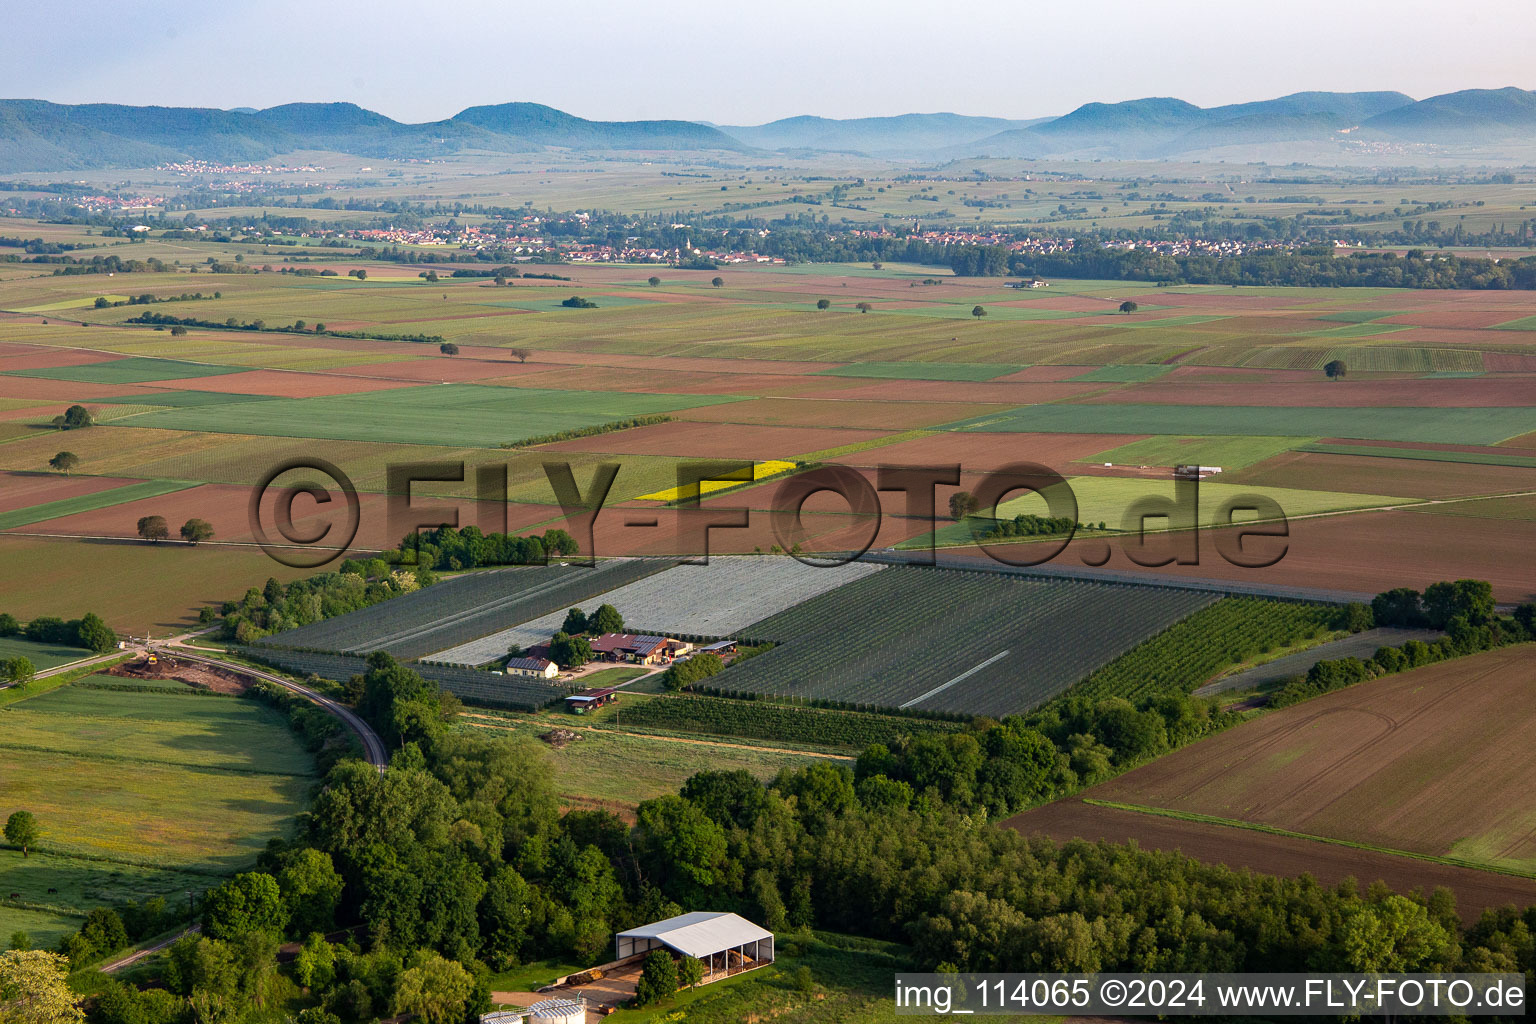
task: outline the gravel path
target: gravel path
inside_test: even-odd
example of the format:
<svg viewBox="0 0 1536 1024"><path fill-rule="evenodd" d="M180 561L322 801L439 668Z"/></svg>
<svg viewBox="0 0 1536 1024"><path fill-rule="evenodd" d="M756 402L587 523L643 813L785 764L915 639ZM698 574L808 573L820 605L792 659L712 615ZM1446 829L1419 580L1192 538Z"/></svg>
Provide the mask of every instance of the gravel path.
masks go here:
<svg viewBox="0 0 1536 1024"><path fill-rule="evenodd" d="M1433 641L1442 635L1439 631L1423 629L1404 629L1383 627L1369 630L1294 653L1215 681L1195 690L1195 696L1208 696L1219 692L1250 689L1296 675L1305 675L1317 661L1351 657L1368 659L1380 648L1386 646L1400 646L1409 640Z"/></svg>

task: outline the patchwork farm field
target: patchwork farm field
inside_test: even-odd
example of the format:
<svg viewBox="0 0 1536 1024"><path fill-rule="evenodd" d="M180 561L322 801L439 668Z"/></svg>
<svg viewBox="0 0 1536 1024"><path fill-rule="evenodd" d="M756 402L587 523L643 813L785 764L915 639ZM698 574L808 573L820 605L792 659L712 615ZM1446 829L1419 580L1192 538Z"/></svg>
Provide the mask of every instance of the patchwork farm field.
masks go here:
<svg viewBox="0 0 1536 1024"><path fill-rule="evenodd" d="M1536 716L1530 696L1536 691L1536 659L1527 645L1453 661L1352 687L1265 716L1177 752L1086 792L1088 798L1131 807L1196 816L1200 820L1260 826L1387 851L1404 851L1463 864L1536 875L1536 768L1525 754L1536 741Z"/></svg>
<svg viewBox="0 0 1536 1024"><path fill-rule="evenodd" d="M1536 407L1518 406L1479 408L1340 408L1261 406L1201 406L1118 403L1114 404L1060 404L1029 406L1001 416L983 416L955 426L961 429L994 432L1020 431L1081 433L1096 432L1185 435L1318 436L1407 441L1492 444L1530 431L1536 423Z"/></svg>
<svg viewBox="0 0 1536 1024"><path fill-rule="evenodd" d="M1271 491L1296 520L1286 560L1265 571L1213 564L1132 570L1354 592L1448 576L1487 575L1505 597L1528 594L1529 559L1478 523L1524 528L1521 499L1410 516L1362 511L1375 505L1520 493L1536 441L1536 334L1524 329L1535 301L1526 293L1182 286L1063 280L1033 291L909 264L724 267L718 271L574 264L555 269L567 282L522 277L502 287L482 278L419 279L415 268L279 246L264 261L295 255L368 271L368 280L255 272L189 279L187 271L132 274L131 294L168 298L199 290L199 300L151 308L218 324L177 335L128 322L141 306L95 307L97 297L122 302L125 277L4 274L0 317L0 554L22 570L0 582L0 611L77 616L85 599L119 629L174 628L200 608L293 573L252 549L245 490L276 462L319 454L340 466L361 490L365 520L353 552L394 545L382 513L386 466L407 460L506 464L513 531L562 525L541 464L568 459L583 487L601 462L621 463L610 505L674 488L679 459L720 458L859 466L962 464L966 489L984 472L1027 459L1075 477L1086 521L1118 523L1126 495L1143 493L1179 461L1224 466L1206 501L1238 489ZM627 530L616 508L597 521L599 554L675 555L677 511L657 508L658 530ZM216 536L196 549L91 540L133 540L138 517L207 518ZM806 546L833 549L863 539L844 511L818 498L808 505ZM499 523L499 509L473 504L468 484L418 486L417 499L457 503L463 523ZM927 533L889 492L876 546L894 546ZM768 549L777 538L756 520L750 529L717 535L718 550ZM171 261L205 249L224 260L241 250L193 240L165 246L153 240L141 251ZM96 426L60 434L50 422L77 402L95 414ZM454 356L430 342L336 336L337 331L440 337L459 346ZM47 462L63 449L81 459L69 478L51 473ZM725 495L760 511L775 486ZM671 421L605 432L605 424L655 414ZM84 243L90 236L39 223L27 231ZM1349 363L1347 379L1327 381L1321 367L1334 358ZM578 435L535 448L502 446L565 432ZM430 641L449 648L476 637L449 631ZM558 306L571 293L594 300L592 310ZM1076 541L1063 562L1095 554ZM1142 307L1132 316L1114 312L1128 298ZM301 499L296 521L319 521ZM954 489L936 489L941 510Z"/></svg>

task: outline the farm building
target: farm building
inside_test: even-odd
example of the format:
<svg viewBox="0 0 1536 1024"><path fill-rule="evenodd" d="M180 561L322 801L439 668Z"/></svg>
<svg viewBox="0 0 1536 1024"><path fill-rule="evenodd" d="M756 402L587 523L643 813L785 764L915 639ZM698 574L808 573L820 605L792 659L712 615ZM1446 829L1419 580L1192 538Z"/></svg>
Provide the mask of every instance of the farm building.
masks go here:
<svg viewBox="0 0 1536 1024"><path fill-rule="evenodd" d="M594 709L618 701L618 692L616 688L589 688L570 695L565 698L566 708L574 713L583 714Z"/></svg>
<svg viewBox="0 0 1536 1024"><path fill-rule="evenodd" d="M737 652L738 644L736 640L723 640L699 647L698 653L714 653L723 658L733 655Z"/></svg>
<svg viewBox="0 0 1536 1024"><path fill-rule="evenodd" d="M774 934L733 913L719 912L692 912L620 933L616 936L616 960L621 961L660 948L703 961L706 969L704 984L770 964L774 961Z"/></svg>
<svg viewBox="0 0 1536 1024"><path fill-rule="evenodd" d="M545 658L529 657L512 657L505 664L505 673L509 675L538 678L548 680L554 680L558 674L558 666L552 661Z"/></svg>
<svg viewBox="0 0 1536 1024"><path fill-rule="evenodd" d="M612 633L605 633L590 640L591 649L596 657L612 661L628 661L645 665L664 663L692 649L687 642L659 636Z"/></svg>

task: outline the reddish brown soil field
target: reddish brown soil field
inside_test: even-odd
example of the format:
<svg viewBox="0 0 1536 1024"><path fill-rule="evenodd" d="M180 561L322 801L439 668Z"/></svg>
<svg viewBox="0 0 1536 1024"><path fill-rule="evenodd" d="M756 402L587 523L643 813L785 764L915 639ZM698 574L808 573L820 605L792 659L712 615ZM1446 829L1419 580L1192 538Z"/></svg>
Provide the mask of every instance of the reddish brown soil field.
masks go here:
<svg viewBox="0 0 1536 1024"><path fill-rule="evenodd" d="M0 343L0 371L30 370L66 366L75 366L110 361L121 357L108 353L21 344Z"/></svg>
<svg viewBox="0 0 1536 1024"><path fill-rule="evenodd" d="M1389 458L1377 458L1287 451L1223 478L1225 482L1397 496L1436 498L1499 493L1536 489L1536 473L1526 468Z"/></svg>
<svg viewBox="0 0 1536 1024"><path fill-rule="evenodd" d="M160 387L182 390L301 398L374 391L413 386L415 381L386 380L377 378L326 373L273 370L254 370L233 374L157 382Z"/></svg>
<svg viewBox="0 0 1536 1024"><path fill-rule="evenodd" d="M1458 912L1465 924L1473 924L1484 909L1512 904L1524 907L1536 902L1536 880L1438 864L1421 860L1218 825L1187 822L1130 811L1088 805L1076 800L1065 800L1015 816L1002 824L1026 834L1046 836L1062 843L1074 839L1137 844L1144 848L1179 852L1199 860L1267 874L1292 877L1310 875L1327 886L1354 877L1363 886L1379 879L1399 892L1447 886L1457 894Z"/></svg>
<svg viewBox="0 0 1536 1024"><path fill-rule="evenodd" d="M387 378L426 383L476 381L492 378L515 376L534 370L507 358L503 353L500 358L478 358L461 349L461 354L456 357L439 356L357 366L341 367L326 371L326 375L344 375L359 378Z"/></svg>
<svg viewBox="0 0 1536 1024"><path fill-rule="evenodd" d="M836 459L839 463L865 466L888 465L918 465L959 463L965 471L985 472L1013 462L1027 461L1042 464L1063 474L1081 471L1082 467L1071 467L1072 462L1121 445L1143 439L1144 435L1092 434L1052 434L1030 433L990 434L963 432L948 432L866 450Z"/></svg>
<svg viewBox="0 0 1536 1024"><path fill-rule="evenodd" d="M70 477L54 474L34 473L0 472L0 512L6 512L93 493L137 482L133 480L107 477L76 476Z"/></svg>
<svg viewBox="0 0 1536 1024"><path fill-rule="evenodd" d="M24 526L8 533L135 538L137 519L147 515L164 515L174 539L181 524L194 516L208 521L215 529L214 542L244 544L256 541L247 516L251 488L217 484L207 484L177 492ZM351 549L373 551L395 546L405 531L390 527L384 495L361 492L359 529ZM293 511L296 533L316 534L326 522L335 522L331 536L321 543L336 543L345 522L344 508L340 505L321 507L301 495L294 500ZM516 531L561 514L557 506L510 502L507 506L509 529ZM461 525L479 524L480 511L473 501L457 502ZM280 538L274 524L275 495L269 495L263 506L263 520L272 539ZM436 499L417 493L414 505L456 504L449 499Z"/></svg>
<svg viewBox="0 0 1536 1024"><path fill-rule="evenodd" d="M856 430L798 427L724 425L676 421L556 443L541 447L540 451L595 452L640 455L666 455L694 458L753 459L791 459L795 456L848 444L878 439L884 433L877 430Z"/></svg>
<svg viewBox="0 0 1536 1024"><path fill-rule="evenodd" d="M1491 372L1513 372L1536 373L1536 353L1484 352L1483 357L1485 369Z"/></svg>
<svg viewBox="0 0 1536 1024"><path fill-rule="evenodd" d="M645 507L626 505L605 509L596 520L595 549L600 556L623 555L701 553L697 534L685 534L680 541L681 511L652 505ZM806 551L841 551L863 544L869 532L869 520L819 509L816 504L808 504L801 522L808 535L802 544ZM747 528L713 528L709 534L709 551L713 554L748 553L759 547L764 552L779 542L768 513L758 508L750 510ZM892 546L926 530L926 523L887 515L881 521L873 548ZM720 497L717 504L727 506L733 503L744 507L759 503L749 498L750 490ZM639 525L655 520L656 526ZM846 504L839 505L845 513Z"/></svg>
<svg viewBox="0 0 1536 1024"><path fill-rule="evenodd" d="M1268 381L1260 383L1217 383L1164 378L1122 388L1111 393L1090 396L1081 400L1086 403L1140 403L1194 405L1268 405L1306 407L1502 407L1526 405L1536 391L1536 380L1520 377L1492 377L1425 379L1381 379L1328 382L1319 375L1311 382Z"/></svg>
<svg viewBox="0 0 1536 1024"><path fill-rule="evenodd" d="M1104 390L1105 384L1057 382L1025 383L906 380L882 380L847 387L823 393L819 397L842 400L863 400L897 402L923 401L938 402L987 402L1011 405L1037 404L1063 400Z"/></svg>
<svg viewBox="0 0 1536 1024"><path fill-rule="evenodd" d="M1495 529L1468 530L1456 517L1419 514L1386 510L1291 520L1289 544L1284 558L1267 568L1245 568L1229 564L1217 551L1211 533L1202 537L1199 565L1147 568L1133 564L1118 544L1109 545L1111 556L1105 569L1213 580L1226 580L1253 585L1321 588L1369 596L1399 586L1423 587L1441 580L1467 578L1490 580L1498 601L1516 603L1536 599L1536 522L1500 521ZM1086 563L1087 556L1103 557L1104 541L1078 539L1055 562L1072 568ZM1165 538L1149 537L1149 548ZM971 549L959 548L956 554L971 554Z"/></svg>
<svg viewBox="0 0 1536 1024"><path fill-rule="evenodd" d="M692 421L795 426L833 426L898 430L936 425L1005 410L1009 406L929 402L827 401L814 399L766 398L682 411L675 417Z"/></svg>
<svg viewBox="0 0 1536 1024"><path fill-rule="evenodd" d="M1289 831L1519 870L1536 869L1536 762L1526 755L1536 744L1536 650L1524 646L1478 655L1351 687L1268 715L1168 755L1085 793L1090 798L1274 826Z"/></svg>
<svg viewBox="0 0 1536 1024"><path fill-rule="evenodd" d="M1461 329L1481 329L1490 328L1511 319L1509 309L1482 310L1461 309L1457 310L1424 310L1386 318L1375 322L1387 325L1405 325L1430 328Z"/></svg>
<svg viewBox="0 0 1536 1024"><path fill-rule="evenodd" d="M717 372L780 375L810 374L844 364L830 362L671 356L635 356L607 353L592 353L557 351L533 353L529 366L538 363L563 365L625 367L653 372L695 373L713 373Z"/></svg>
<svg viewBox="0 0 1536 1024"><path fill-rule="evenodd" d="M1316 371L1296 370L1274 370L1239 367L1227 367L1196 365L1181 365L1157 380L1167 382L1214 384L1271 383L1282 382L1315 382L1319 379Z"/></svg>
<svg viewBox="0 0 1536 1024"><path fill-rule="evenodd" d="M1065 381L1095 368L1091 366L1081 365L1048 365L1042 364L1028 367L1018 372L996 378L990 383L1031 383Z"/></svg>
<svg viewBox="0 0 1536 1024"><path fill-rule="evenodd" d="M0 397L36 399L41 401L74 402L86 402L132 394L151 394L165 392L164 388L130 384L102 384L13 376L0 376Z"/></svg>
<svg viewBox="0 0 1536 1024"><path fill-rule="evenodd" d="M718 372L696 372L678 373L622 367L544 367L543 372L509 379L493 379L482 383L527 387L605 391L621 391L646 393L796 395L837 390L847 386L846 379L834 377Z"/></svg>

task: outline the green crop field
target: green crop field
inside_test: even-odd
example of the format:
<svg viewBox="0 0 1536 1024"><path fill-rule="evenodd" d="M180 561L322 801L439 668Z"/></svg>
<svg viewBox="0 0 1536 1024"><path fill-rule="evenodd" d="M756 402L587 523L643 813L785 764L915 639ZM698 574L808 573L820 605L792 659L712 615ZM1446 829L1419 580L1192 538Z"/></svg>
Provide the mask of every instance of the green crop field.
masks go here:
<svg viewBox="0 0 1536 1024"><path fill-rule="evenodd" d="M551 749L557 787L563 796L633 805L647 799L675 793L689 777L703 770L729 771L743 770L766 782L784 768L798 768L827 758L823 755L764 749L751 749L747 740L735 746L695 740L625 734L614 730L581 728L577 739L561 749ZM471 727L506 732L534 733L547 731L549 722L508 719L473 718Z"/></svg>
<svg viewBox="0 0 1536 1024"><path fill-rule="evenodd" d="M1184 464L1219 466L1228 471L1254 464L1297 446L1301 442L1295 437L1241 436L1182 436L1160 435L1104 451L1078 461L1085 463L1111 463L1118 465L1169 467Z"/></svg>
<svg viewBox="0 0 1536 1024"><path fill-rule="evenodd" d="M1025 369L1023 364L930 363L920 362L859 362L818 371L819 375L832 376L908 380L973 381L986 381Z"/></svg>
<svg viewBox="0 0 1536 1024"><path fill-rule="evenodd" d="M44 670L91 656L90 651L65 645L31 641L19 636L0 637L0 661L20 656L28 658L37 670Z"/></svg>
<svg viewBox="0 0 1536 1024"><path fill-rule="evenodd" d="M24 859L19 850L0 850L0 934L7 939L17 931L26 931L35 948L48 947L64 935L79 928L84 914L94 907L161 897L173 906L184 909L187 892L201 892L218 883L218 878L207 874L33 852ZM16 893L19 899L11 901L8 894Z"/></svg>
<svg viewBox="0 0 1536 1024"><path fill-rule="evenodd" d="M237 698L174 694L149 689L127 692L71 685L7 705L0 713L0 730L9 740L0 749L0 807L26 808L36 816L42 831L39 848L52 853L98 859L104 874L118 864L222 873L248 865L270 837L285 834L315 783L312 762L277 711ZM113 676L88 677L111 684Z"/></svg>
<svg viewBox="0 0 1536 1024"><path fill-rule="evenodd" d="M170 480L149 480L113 488L107 490L0 513L0 529L11 529L78 513L96 510L171 493L195 486L193 482Z"/></svg>
<svg viewBox="0 0 1536 1024"><path fill-rule="evenodd" d="M140 357L132 357L97 363L38 369L3 371L9 375L91 383L126 384L221 375L239 372L246 368Z"/></svg>
<svg viewBox="0 0 1536 1024"><path fill-rule="evenodd" d="M1284 436L1321 436L1434 443L1490 444L1536 429L1536 407L1426 408L1383 407L1361 408L1331 408L1259 406L1208 406L1117 404L1025 406L1002 414L992 414L952 425L958 429L988 432L1117 433L1134 434Z"/></svg>
<svg viewBox="0 0 1536 1024"><path fill-rule="evenodd" d="M155 412L134 419L134 426L212 432L384 442L494 446L524 439L633 417L737 401L729 396L614 393L492 387L469 384L445 384L370 393L311 398L280 399Z"/></svg>

